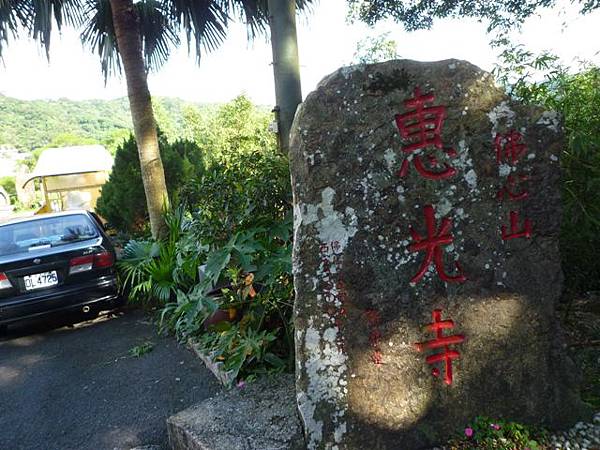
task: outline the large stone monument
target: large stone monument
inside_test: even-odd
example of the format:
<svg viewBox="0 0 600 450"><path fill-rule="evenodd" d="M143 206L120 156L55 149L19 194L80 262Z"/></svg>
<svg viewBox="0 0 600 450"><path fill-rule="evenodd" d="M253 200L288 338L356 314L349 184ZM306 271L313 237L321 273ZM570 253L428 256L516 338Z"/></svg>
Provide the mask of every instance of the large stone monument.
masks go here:
<svg viewBox="0 0 600 450"><path fill-rule="evenodd" d="M399 61L341 69L323 80L298 111L292 133L291 163L295 217L294 273L296 296L297 397L309 449L419 449L443 441L479 414L557 427L569 425L584 413L578 396L576 370L566 355L554 311L562 286L558 239L560 219L559 164L562 136L557 115L512 102L495 86L491 75L464 61L452 60L430 63Z"/></svg>

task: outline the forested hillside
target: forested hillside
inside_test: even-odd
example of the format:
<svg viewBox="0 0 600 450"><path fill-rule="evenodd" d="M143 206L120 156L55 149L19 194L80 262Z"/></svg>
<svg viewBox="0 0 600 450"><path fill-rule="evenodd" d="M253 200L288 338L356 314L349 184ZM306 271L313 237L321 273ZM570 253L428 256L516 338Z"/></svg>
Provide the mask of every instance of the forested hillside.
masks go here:
<svg viewBox="0 0 600 450"><path fill-rule="evenodd" d="M124 98L106 101L99 100L76 101L65 99L24 101L0 95L0 146L4 145L13 146L21 150L28 151L53 144L58 145L100 143L113 150L115 142L120 142L132 128L128 100ZM215 108L210 105L199 105L172 98L154 98L157 121L167 136L171 138L185 135L184 129L184 117L187 109L202 113L208 113Z"/></svg>

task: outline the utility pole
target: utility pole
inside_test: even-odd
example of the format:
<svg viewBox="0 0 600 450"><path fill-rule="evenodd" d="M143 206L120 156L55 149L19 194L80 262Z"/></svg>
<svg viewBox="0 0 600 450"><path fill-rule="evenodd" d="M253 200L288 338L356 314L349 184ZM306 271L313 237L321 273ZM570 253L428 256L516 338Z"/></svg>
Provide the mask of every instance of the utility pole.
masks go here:
<svg viewBox="0 0 600 450"><path fill-rule="evenodd" d="M272 49L276 99L277 104L275 108L279 146L280 150L284 153L289 152L289 135L296 110L302 99L297 38L296 25L296 9L295 0L268 0L269 16Z"/></svg>

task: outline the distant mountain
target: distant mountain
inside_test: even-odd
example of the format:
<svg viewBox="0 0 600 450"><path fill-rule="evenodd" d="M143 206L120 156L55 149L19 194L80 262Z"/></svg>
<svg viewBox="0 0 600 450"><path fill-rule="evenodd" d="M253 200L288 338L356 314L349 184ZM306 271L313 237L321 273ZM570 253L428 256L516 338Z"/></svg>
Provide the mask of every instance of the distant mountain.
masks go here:
<svg viewBox="0 0 600 450"><path fill-rule="evenodd" d="M115 136L122 135L132 128L128 101L125 97L113 100L96 100L76 101L65 99L24 101L0 95L0 146L11 146L26 152L48 145L53 142L76 143L71 141L81 140L80 144L94 142L110 146ZM201 111L205 109L214 109L214 105L200 105L173 98L153 98L158 122L168 134L181 135L183 128L183 113L186 106L193 106Z"/></svg>

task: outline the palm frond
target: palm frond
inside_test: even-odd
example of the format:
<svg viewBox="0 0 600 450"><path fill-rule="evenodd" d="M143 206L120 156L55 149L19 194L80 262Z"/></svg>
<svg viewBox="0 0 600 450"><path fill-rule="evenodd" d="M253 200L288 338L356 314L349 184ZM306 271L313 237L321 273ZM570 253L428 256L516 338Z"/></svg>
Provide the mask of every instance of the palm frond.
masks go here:
<svg viewBox="0 0 600 450"><path fill-rule="evenodd" d="M172 49L180 45L180 40L178 34L178 26L173 20L164 1L154 0L146 0L136 3L137 10L140 23L140 28L144 57L146 64L147 70L156 70L162 66L167 60Z"/></svg>
<svg viewBox="0 0 600 450"><path fill-rule="evenodd" d="M54 22L59 30L66 24L77 26L82 21L81 6L81 0L0 0L0 58L2 54L3 45L8 43L10 37L15 37L19 25L44 47L48 58L52 32Z"/></svg>
<svg viewBox="0 0 600 450"><path fill-rule="evenodd" d="M147 70L158 70L167 60L172 49L181 44L178 34L179 26L174 20L170 13L169 2L165 0L143 0L135 3L138 16L145 64ZM110 0L85 0L83 27L81 35L82 42L96 51L101 61L101 68L106 80L108 76L121 73L122 68L113 21Z"/></svg>
<svg viewBox="0 0 600 450"><path fill-rule="evenodd" d="M80 36L83 43L98 53L101 64L101 69L106 81L109 75L121 73L121 64L118 52L117 42L112 17L112 13L109 0L85 0L85 5L83 11L83 30Z"/></svg>
<svg viewBox="0 0 600 450"><path fill-rule="evenodd" d="M219 47L226 37L226 31L230 18L227 13L227 9L223 7L223 2L208 0L167 0L170 6L170 13L171 17L185 33L189 50L193 41L197 60L199 63L203 50L212 51Z"/></svg>
<svg viewBox="0 0 600 450"><path fill-rule="evenodd" d="M17 28L17 20L14 0L0 0L0 59L2 59L3 49L6 44L8 44L10 38L15 36Z"/></svg>
<svg viewBox="0 0 600 450"><path fill-rule="evenodd" d="M268 0L227 0L225 11L234 16L240 21L247 25L248 39L252 40L258 36L266 34L269 23L269 15ZM311 11L312 7L316 4L318 0L296 0L296 7L297 11L306 13Z"/></svg>
<svg viewBox="0 0 600 450"><path fill-rule="evenodd" d="M184 31L189 49L193 44L198 63L203 52L216 50L226 38L227 28L233 19L247 24L249 39L253 39L258 35L267 33L269 19L268 0L142 0L135 3L138 14L144 56L147 70L156 70L165 63L172 49L180 44L179 32ZM109 75L121 73L122 69L109 0L0 0L0 59L3 47L17 32L20 25L45 47L48 55L54 21L59 29L65 24L82 26L81 38L83 43L97 53L101 62L101 68L106 80ZM317 0L295 0L298 10L307 11Z"/></svg>
<svg viewBox="0 0 600 450"><path fill-rule="evenodd" d="M189 50L193 42L198 63L204 50L209 51L216 50L226 37L227 28L234 19L247 25L248 39L252 40L260 35L265 35L268 29L269 21L268 0L162 0L164 4L169 2L172 18L185 33ZM311 6L315 4L317 0L296 0L296 5L299 11L308 12Z"/></svg>
<svg viewBox="0 0 600 450"><path fill-rule="evenodd" d="M267 0L250 1L246 0L228 0L229 7L234 15L241 21L246 24L247 28L248 39L252 40L259 35L264 35L268 27L269 19L268 4Z"/></svg>

